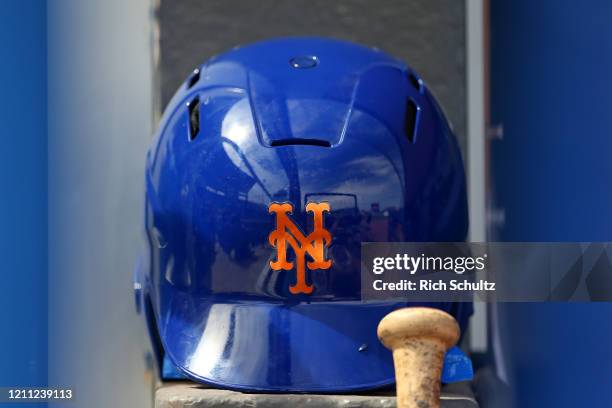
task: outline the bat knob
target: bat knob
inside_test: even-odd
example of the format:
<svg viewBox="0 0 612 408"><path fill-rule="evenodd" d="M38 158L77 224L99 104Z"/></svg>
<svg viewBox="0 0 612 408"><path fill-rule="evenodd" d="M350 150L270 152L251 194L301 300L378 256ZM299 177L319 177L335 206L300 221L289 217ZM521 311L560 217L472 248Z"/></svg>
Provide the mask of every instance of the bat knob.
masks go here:
<svg viewBox="0 0 612 408"><path fill-rule="evenodd" d="M452 316L445 312L437 309L422 307L409 307L396 310L385 316L379 323L377 333L380 340L393 354L396 378L397 408L435 408L440 406L440 385L443 362L446 351L456 343L461 335L458 323Z"/></svg>

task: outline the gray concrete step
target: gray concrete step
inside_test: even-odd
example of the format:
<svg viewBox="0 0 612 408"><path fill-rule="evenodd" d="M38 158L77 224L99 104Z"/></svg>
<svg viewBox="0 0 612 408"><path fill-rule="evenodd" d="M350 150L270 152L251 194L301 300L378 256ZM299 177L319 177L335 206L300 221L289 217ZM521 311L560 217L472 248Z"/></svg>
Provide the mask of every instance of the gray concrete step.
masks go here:
<svg viewBox="0 0 612 408"><path fill-rule="evenodd" d="M316 408L388 408L396 406L395 398L391 392L381 392L353 395L291 394L252 394L209 388L201 385L188 382L164 383L155 393L155 408L276 408L293 407ZM478 408L478 404L475 400L468 384L459 383L443 387L441 402L441 408Z"/></svg>

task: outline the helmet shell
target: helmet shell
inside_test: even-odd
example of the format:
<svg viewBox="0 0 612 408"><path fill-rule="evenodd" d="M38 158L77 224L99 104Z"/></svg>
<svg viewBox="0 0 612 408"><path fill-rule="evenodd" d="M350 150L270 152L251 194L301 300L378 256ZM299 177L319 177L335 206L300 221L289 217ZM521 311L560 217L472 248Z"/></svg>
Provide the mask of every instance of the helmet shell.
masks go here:
<svg viewBox="0 0 612 408"><path fill-rule="evenodd" d="M165 353L180 370L194 380L235 389L266 391L343 391L373 388L393 383L392 355L376 340L376 326L383 316L406 303L361 301L360 242L385 241L463 241L468 226L464 172L459 149L444 115L418 76L401 62L380 51L341 41L315 38L289 38L262 42L234 49L205 63L182 85L168 105L147 158L146 181L146 209L147 255L143 260L142 286ZM308 202L328 202L331 210L324 215L324 225L331 238L324 251L332 266L306 271L306 282L313 288L311 293L291 293L296 277L296 269L274 270L270 264L279 254L268 238L278 225L269 210L271 203L289 203L292 207L291 220L306 237L313 229L313 215L304 209ZM472 309L470 304L435 303L427 305L451 312L463 328ZM298 255L288 246L287 259L294 262Z"/></svg>

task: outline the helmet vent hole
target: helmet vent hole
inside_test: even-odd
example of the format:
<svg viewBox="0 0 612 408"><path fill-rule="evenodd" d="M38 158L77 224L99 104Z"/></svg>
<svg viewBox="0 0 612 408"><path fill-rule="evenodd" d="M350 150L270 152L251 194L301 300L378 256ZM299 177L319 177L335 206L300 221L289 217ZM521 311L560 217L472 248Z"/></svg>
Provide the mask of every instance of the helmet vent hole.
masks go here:
<svg viewBox="0 0 612 408"><path fill-rule="evenodd" d="M270 146L275 147L295 145L307 145L325 147L331 147L331 143L325 140L304 138L289 138L285 139L275 140L271 141Z"/></svg>
<svg viewBox="0 0 612 408"><path fill-rule="evenodd" d="M419 110L419 108L415 102L411 99L409 99L406 106L404 127L406 136L409 142L414 143L416 139L417 125Z"/></svg>
<svg viewBox="0 0 612 408"><path fill-rule="evenodd" d="M187 89L189 89L192 87L199 81L200 77L200 69L196 68L188 79L187 84Z"/></svg>
<svg viewBox="0 0 612 408"><path fill-rule="evenodd" d="M194 140L199 133L200 129L200 100L197 96L188 103L189 123L189 140Z"/></svg>
<svg viewBox="0 0 612 408"><path fill-rule="evenodd" d="M410 73L408 77L411 84L418 92L422 92L423 87L422 80L418 78L415 74L411 73Z"/></svg>

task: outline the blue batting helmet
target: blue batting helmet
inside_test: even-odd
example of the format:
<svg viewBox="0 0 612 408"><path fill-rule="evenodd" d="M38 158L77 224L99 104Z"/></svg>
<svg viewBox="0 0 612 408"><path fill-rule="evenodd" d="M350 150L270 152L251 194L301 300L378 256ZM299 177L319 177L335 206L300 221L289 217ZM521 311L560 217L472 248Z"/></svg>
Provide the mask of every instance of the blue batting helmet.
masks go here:
<svg viewBox="0 0 612 408"><path fill-rule="evenodd" d="M145 218L147 247L136 276L140 308L145 310L159 355L164 356L189 378L218 386L244 390L291 391L343 391L373 388L394 383L392 355L375 337L379 319L406 302L361 302L360 243L368 241L464 241L468 224L464 172L459 148L445 117L427 87L410 67L380 51L341 41L313 38L293 38L267 41L236 48L205 63L192 74L170 101L147 157ZM435 303L429 305L452 313L464 329L472 304Z"/></svg>

